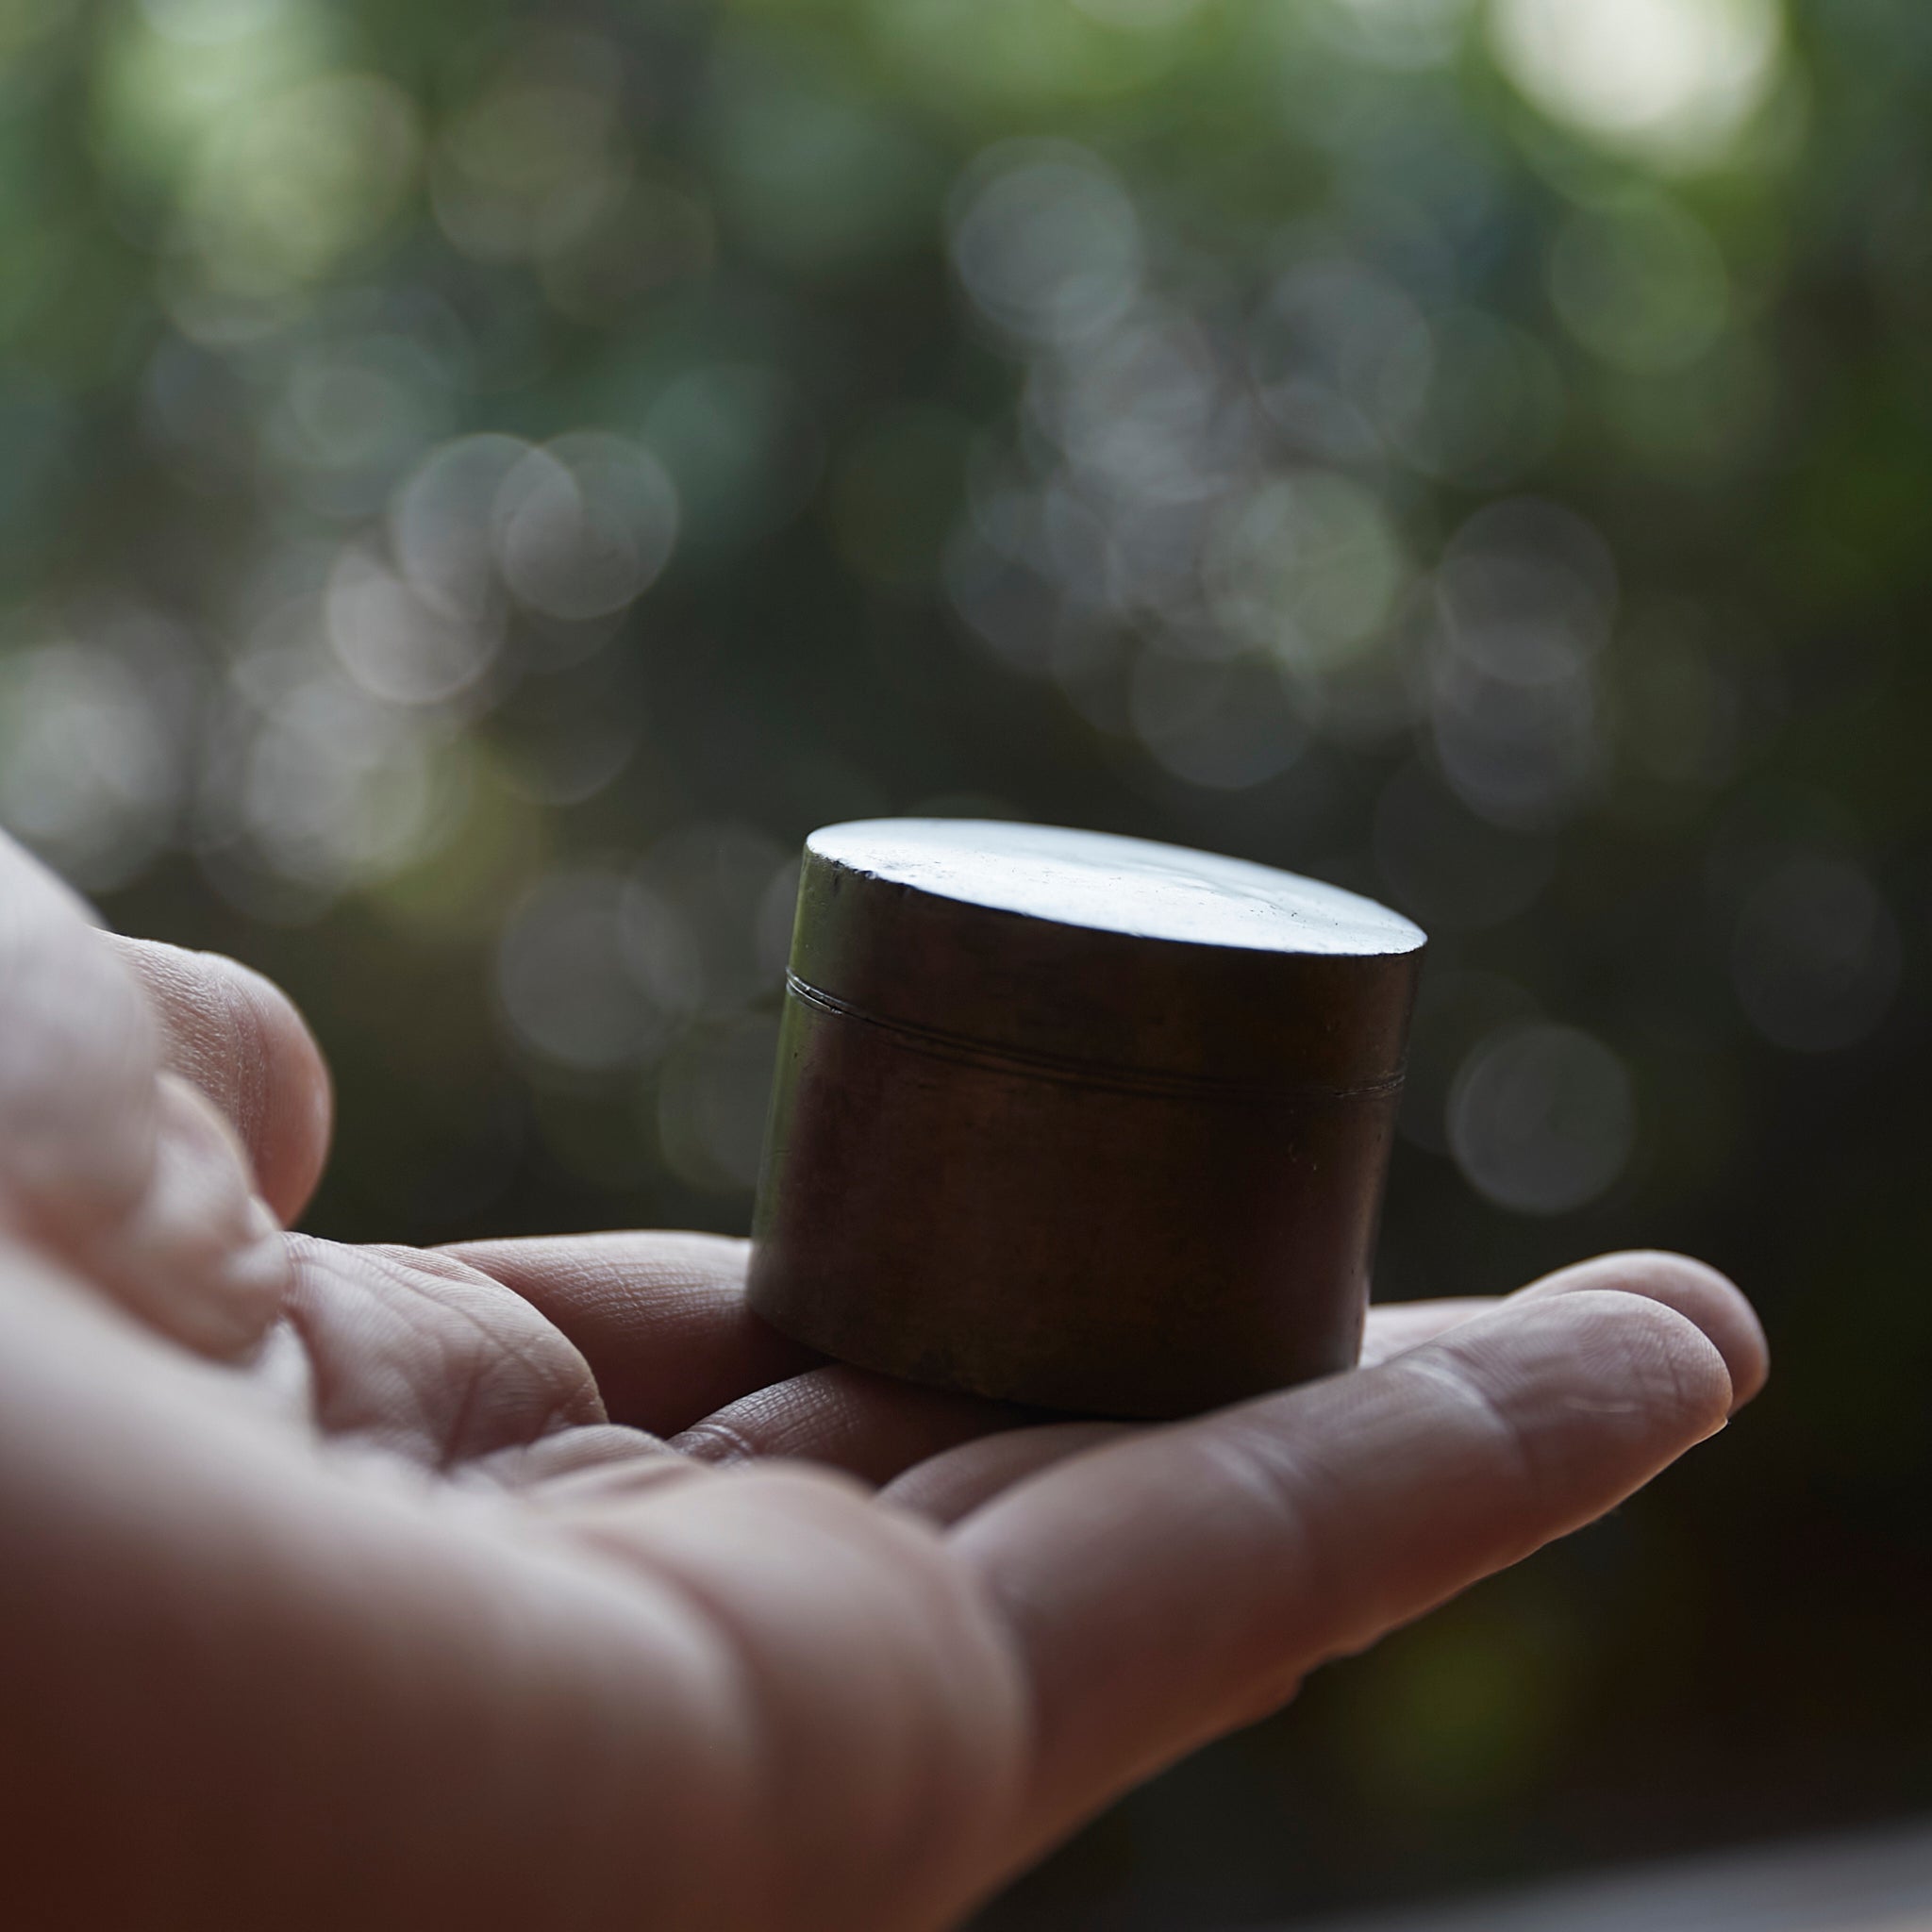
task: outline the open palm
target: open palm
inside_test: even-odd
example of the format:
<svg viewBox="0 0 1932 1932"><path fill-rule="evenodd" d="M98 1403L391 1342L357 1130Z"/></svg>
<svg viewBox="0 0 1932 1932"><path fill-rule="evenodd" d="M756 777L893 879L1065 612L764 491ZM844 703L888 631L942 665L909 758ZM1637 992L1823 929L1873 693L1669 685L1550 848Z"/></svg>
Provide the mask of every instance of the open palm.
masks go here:
<svg viewBox="0 0 1932 1932"><path fill-rule="evenodd" d="M327 1080L307 1030L273 988L228 962L103 936L58 884L0 840L0 1797L11 1844L0 1870L0 1921L30 1927L495 1927L938 1928L1136 1779L1287 1699L1303 1676L1611 1506L1722 1423L1763 1380L1763 1345L1750 1310L1722 1276L1674 1257L1625 1255L1584 1264L1507 1299L1378 1310L1361 1370L1181 1425L1058 1424L818 1361L744 1310L741 1244L704 1235L615 1234L421 1251L342 1247L285 1232L318 1177L328 1135Z"/></svg>

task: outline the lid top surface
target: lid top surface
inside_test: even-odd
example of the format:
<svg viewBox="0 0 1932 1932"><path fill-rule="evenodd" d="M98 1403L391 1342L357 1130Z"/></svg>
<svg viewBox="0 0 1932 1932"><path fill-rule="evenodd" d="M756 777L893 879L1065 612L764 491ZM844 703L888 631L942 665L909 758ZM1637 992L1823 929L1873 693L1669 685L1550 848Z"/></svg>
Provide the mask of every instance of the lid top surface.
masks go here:
<svg viewBox="0 0 1932 1932"><path fill-rule="evenodd" d="M1155 842L1091 832L994 821L902 819L852 822L819 829L808 839L808 851L850 871L957 902L1083 928L1168 941L1297 955L1369 956L1407 954L1424 944L1424 933L1408 920L1358 894L1251 862Z"/></svg>

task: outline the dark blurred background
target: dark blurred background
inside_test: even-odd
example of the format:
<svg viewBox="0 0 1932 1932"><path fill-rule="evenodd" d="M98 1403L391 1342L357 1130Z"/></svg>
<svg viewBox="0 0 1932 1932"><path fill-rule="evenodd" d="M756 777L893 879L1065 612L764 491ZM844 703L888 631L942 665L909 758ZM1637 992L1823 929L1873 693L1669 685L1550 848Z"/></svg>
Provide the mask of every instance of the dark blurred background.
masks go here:
<svg viewBox="0 0 1932 1932"><path fill-rule="evenodd" d="M816 823L887 812L1007 814L1171 839L1315 873L1394 902L1434 934L1379 1291L1488 1292L1607 1245L1674 1244L1732 1269L1766 1310L1779 1375L1749 1418L1624 1512L1309 1688L1295 1710L1195 1760L1108 1816L988 1914L989 1927L1214 1928L1391 1901L1932 1807L1932 1422L1924 1112L1932 699L1932 9L1909 0L0 0L0 819L128 928L233 952L278 976L310 1013L341 1080L341 1145L311 1224L350 1240L644 1223L743 1229L755 1173L797 842Z"/></svg>

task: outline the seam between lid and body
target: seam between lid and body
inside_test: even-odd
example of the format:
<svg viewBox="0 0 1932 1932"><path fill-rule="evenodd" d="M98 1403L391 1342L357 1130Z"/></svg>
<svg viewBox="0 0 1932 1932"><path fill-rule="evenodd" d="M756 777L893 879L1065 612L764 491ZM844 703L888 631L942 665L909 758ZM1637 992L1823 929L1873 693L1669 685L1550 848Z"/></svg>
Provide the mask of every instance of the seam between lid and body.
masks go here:
<svg viewBox="0 0 1932 1932"><path fill-rule="evenodd" d="M1104 1091L1160 1096L1265 1104L1294 1101L1365 1102L1391 1098L1402 1091L1404 1072L1348 1086L1287 1079L1245 1079L1128 1067L1076 1056L1043 1053L984 1041L867 1011L787 972L786 993L806 1009L891 1034L907 1047L932 1057L1022 1076Z"/></svg>

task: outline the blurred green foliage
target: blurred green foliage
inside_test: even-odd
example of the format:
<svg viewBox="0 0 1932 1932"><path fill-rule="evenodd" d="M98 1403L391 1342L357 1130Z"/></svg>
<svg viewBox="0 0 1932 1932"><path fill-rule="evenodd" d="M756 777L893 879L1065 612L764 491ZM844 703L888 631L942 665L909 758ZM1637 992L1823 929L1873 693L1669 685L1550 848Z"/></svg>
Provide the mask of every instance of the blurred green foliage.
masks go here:
<svg viewBox="0 0 1932 1932"><path fill-rule="evenodd" d="M1385 1293L1487 1291L1598 1246L1667 1241L1729 1265L1763 1300L1781 1358L1775 1394L1655 1496L1307 1692L1301 1707L1136 1797L990 1914L993 1925L1208 1926L1932 1802L1932 1681L1918 1655L1932 1593L1932 1315L1922 1263L1932 470L1932 12L1892 0L0 0L0 818L129 928L230 950L279 975L310 1011L340 1074L343 1141L314 1224L352 1239L633 1222L742 1226L756 1165L796 841L814 823L887 811L1008 813L1175 839L1318 873L1402 904L1436 935L1384 1250Z"/></svg>

